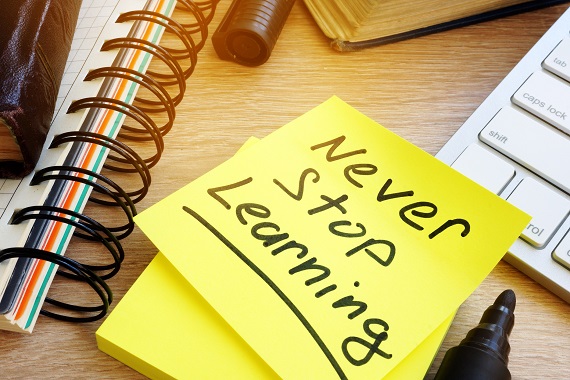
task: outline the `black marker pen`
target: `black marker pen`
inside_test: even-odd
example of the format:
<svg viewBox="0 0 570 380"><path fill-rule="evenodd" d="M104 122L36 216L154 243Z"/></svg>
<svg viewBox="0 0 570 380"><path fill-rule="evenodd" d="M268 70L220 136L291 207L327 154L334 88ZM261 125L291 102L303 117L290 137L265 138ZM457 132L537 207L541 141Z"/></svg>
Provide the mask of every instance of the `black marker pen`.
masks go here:
<svg viewBox="0 0 570 380"><path fill-rule="evenodd" d="M516 298L513 290L505 290L484 313L478 326L469 331L469 332L459 345L448 350L435 377L435 380L511 380L511 375L507 367L510 348L508 337L514 325L514 313Z"/></svg>

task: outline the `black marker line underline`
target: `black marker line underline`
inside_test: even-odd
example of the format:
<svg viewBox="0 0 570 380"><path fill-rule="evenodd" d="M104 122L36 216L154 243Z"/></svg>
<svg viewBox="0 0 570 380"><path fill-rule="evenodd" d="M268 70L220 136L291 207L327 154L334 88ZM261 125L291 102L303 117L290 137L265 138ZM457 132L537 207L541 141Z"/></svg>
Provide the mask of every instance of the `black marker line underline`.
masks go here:
<svg viewBox="0 0 570 380"><path fill-rule="evenodd" d="M347 379L347 378L340 366L315 330L301 312L277 285L258 267L243 253L234 245L218 230L204 218L195 211L184 205L183 210L192 216L205 227L239 258L263 280L281 299L289 308L299 320L310 334L316 342L341 379Z"/></svg>

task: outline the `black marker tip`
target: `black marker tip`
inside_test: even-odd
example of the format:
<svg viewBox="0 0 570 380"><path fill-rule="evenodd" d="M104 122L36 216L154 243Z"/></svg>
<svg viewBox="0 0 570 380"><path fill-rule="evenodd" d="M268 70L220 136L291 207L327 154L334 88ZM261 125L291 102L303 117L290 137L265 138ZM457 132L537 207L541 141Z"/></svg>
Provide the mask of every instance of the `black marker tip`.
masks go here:
<svg viewBox="0 0 570 380"><path fill-rule="evenodd" d="M514 325L514 311L516 304L516 297L514 292L510 289L502 292L491 306L486 309L477 327L471 329L459 345L448 350L436 375L434 380L510 380L511 376L507 367L510 348L508 338Z"/></svg>
<svg viewBox="0 0 570 380"><path fill-rule="evenodd" d="M497 298L494 303L494 305L498 305L503 306L513 311L513 313L516 305L516 299L515 292L510 289L506 289L508 290L503 291Z"/></svg>

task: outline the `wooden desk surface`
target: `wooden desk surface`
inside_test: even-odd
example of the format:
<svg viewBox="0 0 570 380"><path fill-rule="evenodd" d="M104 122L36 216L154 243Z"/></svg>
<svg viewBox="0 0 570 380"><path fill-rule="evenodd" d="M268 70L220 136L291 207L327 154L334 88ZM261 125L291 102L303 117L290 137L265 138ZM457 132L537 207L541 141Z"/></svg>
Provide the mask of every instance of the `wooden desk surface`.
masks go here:
<svg viewBox="0 0 570 380"><path fill-rule="evenodd" d="M198 67L189 81L185 101L178 107L177 124L166 138L166 150L158 166L153 169L153 183L150 193L138 206L139 212L231 157L250 135L262 137L335 94L371 118L434 155L454 132L484 99L514 65L568 6L560 6L355 53L341 54L331 50L303 4L298 0L269 61L261 67L250 68L219 60L209 41L199 55ZM432 378L446 350L459 343L469 329L475 326L484 310L503 289L512 288L517 295L516 322L511 337L510 369L514 379L570 379L570 305L553 295L506 263L501 262L461 307L427 377ZM33 334L27 335L0 331L0 378L142 378L139 374L98 350L95 341L95 332L101 322L80 325L59 322L41 316ZM157 251L138 230L123 242L127 255L122 271L109 282L117 303ZM210 29L212 34L231 1L222 0Z"/></svg>

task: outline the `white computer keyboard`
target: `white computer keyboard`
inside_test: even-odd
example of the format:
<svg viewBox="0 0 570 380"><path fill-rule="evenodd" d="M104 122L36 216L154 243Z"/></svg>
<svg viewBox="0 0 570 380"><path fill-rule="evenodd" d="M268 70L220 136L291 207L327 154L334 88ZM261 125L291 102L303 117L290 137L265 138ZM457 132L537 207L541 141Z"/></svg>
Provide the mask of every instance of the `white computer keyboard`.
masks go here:
<svg viewBox="0 0 570 380"><path fill-rule="evenodd" d="M570 8L557 21L513 69L438 153L437 157L488 189L504 198L532 216L532 220L505 256L505 260L551 291L570 303L570 53Z"/></svg>

